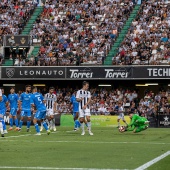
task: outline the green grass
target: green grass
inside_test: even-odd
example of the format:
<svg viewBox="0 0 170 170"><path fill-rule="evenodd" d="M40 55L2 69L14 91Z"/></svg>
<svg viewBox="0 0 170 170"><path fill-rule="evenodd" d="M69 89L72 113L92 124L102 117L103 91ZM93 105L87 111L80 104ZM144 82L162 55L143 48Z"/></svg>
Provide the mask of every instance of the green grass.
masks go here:
<svg viewBox="0 0 170 170"><path fill-rule="evenodd" d="M53 133L48 136L43 131L43 135L39 136L34 136L35 132L34 127L31 127L31 132L27 133L25 127L24 127L21 132L10 131L6 136L6 138L0 138L0 169L3 169L2 166L22 167L42 167L73 168L99 168L104 169L108 168L113 169L134 169L170 150L170 129L157 129L151 128L147 130L137 134L133 134L132 132L119 133L117 128L109 127L96 127L92 129L94 136L89 136L87 132L85 136L81 136L79 131L76 132L72 131L72 128L64 127L58 127L56 133ZM169 162L170 158L169 156L149 168L149 170L160 169L166 170L166 168L170 169Z"/></svg>
<svg viewBox="0 0 170 170"><path fill-rule="evenodd" d="M150 167L149 166L148 170L170 170L170 162L169 164L170 160L170 156L167 156L167 157L162 160L161 160Z"/></svg>

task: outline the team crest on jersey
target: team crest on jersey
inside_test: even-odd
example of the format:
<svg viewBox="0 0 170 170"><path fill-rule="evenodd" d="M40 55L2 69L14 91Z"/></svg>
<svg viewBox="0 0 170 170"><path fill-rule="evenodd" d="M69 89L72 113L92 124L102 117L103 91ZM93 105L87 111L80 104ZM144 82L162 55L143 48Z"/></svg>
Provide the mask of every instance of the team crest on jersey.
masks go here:
<svg viewBox="0 0 170 170"><path fill-rule="evenodd" d="M8 78L12 78L14 76L15 70L14 68L6 68L6 74Z"/></svg>

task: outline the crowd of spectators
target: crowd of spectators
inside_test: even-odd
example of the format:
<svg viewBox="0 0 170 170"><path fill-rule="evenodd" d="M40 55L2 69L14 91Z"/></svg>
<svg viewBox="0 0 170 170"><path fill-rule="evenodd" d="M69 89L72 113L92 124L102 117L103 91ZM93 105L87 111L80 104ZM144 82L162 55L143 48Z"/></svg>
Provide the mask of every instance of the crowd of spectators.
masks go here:
<svg viewBox="0 0 170 170"><path fill-rule="evenodd" d="M35 4L30 0L9 0L11 1L5 0L1 0L0 3L0 38L2 44L2 36L5 35L9 34L16 35L20 34L25 25L29 18L33 13L35 6Z"/></svg>
<svg viewBox="0 0 170 170"><path fill-rule="evenodd" d="M40 17L38 17L32 31L30 33L34 41L40 41L41 47L38 55L34 60L34 55L29 61L24 64L26 65L36 65L40 66L57 65L62 65L66 66L69 65L92 64L102 64L110 49L118 34L122 28L132 10L134 6L132 0L56 0L50 0L45 3L43 12Z"/></svg>
<svg viewBox="0 0 170 170"><path fill-rule="evenodd" d="M134 90L125 89L119 88L120 89L111 90L92 88L90 90L92 98L90 106L91 108L91 114L96 115L117 115L118 113L118 106L120 103L124 110L125 114L127 114L130 112L138 113L139 115L143 113L147 116L153 116L157 114L157 111L164 114L170 114L170 90L166 90L162 89L157 93L155 95L152 91L148 90L145 90L144 95L139 97L138 93ZM61 88L56 88L55 93L57 96L57 109L60 113L64 114L71 113L72 111L70 105L70 99L74 92L75 95L75 89L70 88L66 88L60 89ZM44 95L44 94L48 93L47 89L45 88L41 90L38 91ZM18 93L21 94L21 91Z"/></svg>
<svg viewBox="0 0 170 170"><path fill-rule="evenodd" d="M133 21L128 33L126 36L119 49L119 53L112 59L114 65L121 65L130 64L140 65L149 64L151 65L170 64L170 11L170 7L167 1L161 0L154 0L150 1L143 1L143 2L138 13L137 18Z"/></svg>
<svg viewBox="0 0 170 170"><path fill-rule="evenodd" d="M101 65L106 57L108 53L133 9L135 0L46 0L42 0L44 9L42 13L37 19L30 34L34 42L39 42L41 47L37 56L32 56L29 58L23 59L22 57L18 57L15 65L35 66L53 66L60 65L64 66L73 65L85 65L89 64L96 65L96 64ZM127 34L120 47L117 55L113 57L113 65L124 65L129 64L140 65L149 64L151 65L170 64L170 18L169 5L166 0L143 0L140 9L136 18L133 22ZM8 34L16 35L21 33L26 23L32 14L38 2L37 0L0 0L0 47L3 42L2 36Z"/></svg>
<svg viewBox="0 0 170 170"><path fill-rule="evenodd" d="M0 3L0 49L2 45L3 47L3 36L6 35L20 35L30 17L32 15L35 8L37 4L37 1L27 0L1 0ZM15 47L18 44L13 44L11 41L11 46ZM0 54L1 55L3 56L2 52ZM11 59L12 59L11 55L10 58ZM17 58L19 58L18 55ZM1 61L0 65L2 63Z"/></svg>

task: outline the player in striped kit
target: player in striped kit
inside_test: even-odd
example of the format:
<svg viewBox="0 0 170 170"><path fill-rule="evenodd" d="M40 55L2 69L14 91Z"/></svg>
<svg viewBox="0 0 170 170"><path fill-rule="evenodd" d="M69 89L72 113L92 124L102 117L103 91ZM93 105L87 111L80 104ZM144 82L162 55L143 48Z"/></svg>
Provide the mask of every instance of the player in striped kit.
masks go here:
<svg viewBox="0 0 170 170"><path fill-rule="evenodd" d="M56 113L57 98L55 94L54 93L54 87L50 87L49 89L49 93L45 94L44 98L45 102L45 105L47 109L47 114L46 114L48 118L49 124L48 122L49 126L49 129L55 131L56 131L55 122L54 113ZM41 123L41 127L40 131L44 130L43 129L43 127Z"/></svg>
<svg viewBox="0 0 170 170"><path fill-rule="evenodd" d="M76 99L79 103L79 117L82 129L82 134L80 135L85 135L84 125L85 119L86 117L88 128L89 134L92 135L94 134L91 131L91 126L90 115L91 117L90 111L90 107L89 105L91 101L91 94L89 90L88 92L89 84L89 83L85 81L84 80L82 89L77 91L76 98Z"/></svg>

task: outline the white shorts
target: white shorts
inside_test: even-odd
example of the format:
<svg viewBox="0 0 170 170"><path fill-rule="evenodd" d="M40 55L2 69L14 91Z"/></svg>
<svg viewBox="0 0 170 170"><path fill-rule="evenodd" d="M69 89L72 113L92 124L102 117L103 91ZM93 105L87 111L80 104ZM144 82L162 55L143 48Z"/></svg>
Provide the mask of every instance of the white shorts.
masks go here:
<svg viewBox="0 0 170 170"><path fill-rule="evenodd" d="M87 116L91 116L90 111L90 109L80 109L79 112L79 117L81 118Z"/></svg>
<svg viewBox="0 0 170 170"><path fill-rule="evenodd" d="M53 109L49 109L46 111L46 115L49 116L54 115L54 113Z"/></svg>
<svg viewBox="0 0 170 170"><path fill-rule="evenodd" d="M119 114L118 119L126 120L124 118L124 114L122 113L123 114Z"/></svg>

